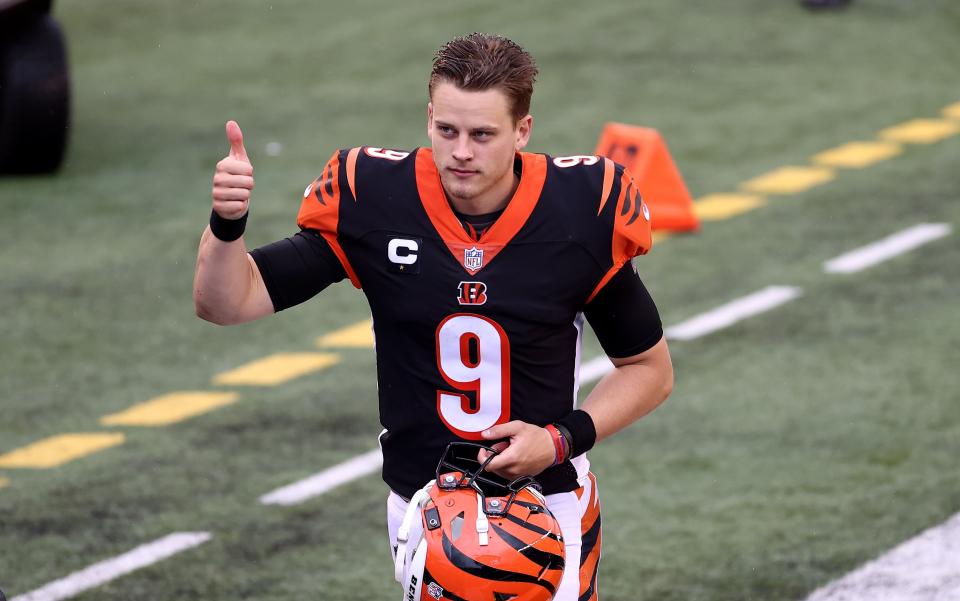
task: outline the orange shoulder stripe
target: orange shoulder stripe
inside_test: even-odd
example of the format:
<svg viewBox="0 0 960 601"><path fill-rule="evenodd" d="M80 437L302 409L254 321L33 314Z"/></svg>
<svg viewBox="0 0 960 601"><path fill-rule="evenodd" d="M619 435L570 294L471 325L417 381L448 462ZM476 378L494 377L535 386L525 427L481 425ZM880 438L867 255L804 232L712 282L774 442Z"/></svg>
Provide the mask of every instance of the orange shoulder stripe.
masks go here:
<svg viewBox="0 0 960 601"><path fill-rule="evenodd" d="M615 170L615 165L611 159L604 157L604 174L598 214L599 215L602 211L608 199L609 194L611 190L613 182Z"/></svg>
<svg viewBox="0 0 960 601"><path fill-rule="evenodd" d="M356 161L361 147L355 147L350 150L347 156L346 163L346 171L348 187L354 199L358 199L355 181L356 167Z"/></svg>
<svg viewBox="0 0 960 601"><path fill-rule="evenodd" d="M354 286L361 289L360 280L339 243L338 236L340 203L339 172L339 151L334 153L325 166L321 175L305 191L297 218L298 227L317 231L327 242L339 260Z"/></svg>
<svg viewBox="0 0 960 601"><path fill-rule="evenodd" d="M339 152L335 152L327 163L322 174L321 179L317 186L317 191L323 203L337 204L339 201Z"/></svg>

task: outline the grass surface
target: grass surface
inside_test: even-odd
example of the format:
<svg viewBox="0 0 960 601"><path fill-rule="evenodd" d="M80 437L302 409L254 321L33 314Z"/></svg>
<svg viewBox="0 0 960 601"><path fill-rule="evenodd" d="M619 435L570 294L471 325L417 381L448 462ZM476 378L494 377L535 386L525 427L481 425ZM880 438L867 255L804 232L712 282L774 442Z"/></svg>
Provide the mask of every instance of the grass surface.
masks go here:
<svg viewBox="0 0 960 601"><path fill-rule="evenodd" d="M936 117L943 106L959 100L954 57L960 55L960 9L948 1L861 0L841 13L810 14L788 1L607 2L593 6L537 2L468 6L419 3L185 2L139 5L92 0L60 2L54 7L70 39L75 112L67 164L57 176L0 179L0 396L0 453L64 432L100 432L99 417L170 391L214 389L212 375L274 352L312 350L314 337L367 317L364 297L343 283L311 302L259 323L221 329L194 318L190 293L196 245L208 214L212 167L227 151L222 122L232 117L242 124L258 183L246 241L255 246L292 233L301 191L335 147L361 144L406 148L425 144L426 77L434 50L451 36L481 29L515 37L540 63L532 149L558 155L591 152L604 121L620 121L659 128L694 195L735 190L737 183L848 141L871 139L880 129L917 117ZM670 401L649 418L591 452L604 503L604 600L795 599L960 509L958 371L960 246L955 235L856 275L825 275L822 261L919 222L960 223L960 136L929 146L907 146L902 156L861 171L840 171L835 181L728 221L708 224L698 235L672 237L637 263L668 325L770 284L802 286L801 299L706 338L672 345L678 385ZM373 352L344 349L341 363L327 371L274 388L243 389L239 403L180 424L158 429L115 428L128 436L124 445L51 470L1 470L10 485L0 489L0 587L13 596L174 531L210 530L212 542L85 594L81 599L396 598L383 523L385 485L370 476L296 508L261 507L257 496L371 448L378 430ZM268 142L281 142L281 156L267 156ZM592 338L586 356L600 353Z"/></svg>

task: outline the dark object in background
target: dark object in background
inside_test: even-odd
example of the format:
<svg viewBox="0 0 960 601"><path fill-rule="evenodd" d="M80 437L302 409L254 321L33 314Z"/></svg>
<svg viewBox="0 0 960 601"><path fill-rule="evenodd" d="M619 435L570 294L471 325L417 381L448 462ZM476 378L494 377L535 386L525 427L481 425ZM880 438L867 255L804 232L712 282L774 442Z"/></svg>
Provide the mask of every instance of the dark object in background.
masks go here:
<svg viewBox="0 0 960 601"><path fill-rule="evenodd" d="M49 13L52 0L0 0L0 174L27 174L53 172L60 166L64 157L69 119L69 80L65 41L60 27Z"/></svg>
<svg viewBox="0 0 960 601"><path fill-rule="evenodd" d="M805 7L812 10L829 9L836 9L845 8L850 4L852 0L801 0L801 4Z"/></svg>

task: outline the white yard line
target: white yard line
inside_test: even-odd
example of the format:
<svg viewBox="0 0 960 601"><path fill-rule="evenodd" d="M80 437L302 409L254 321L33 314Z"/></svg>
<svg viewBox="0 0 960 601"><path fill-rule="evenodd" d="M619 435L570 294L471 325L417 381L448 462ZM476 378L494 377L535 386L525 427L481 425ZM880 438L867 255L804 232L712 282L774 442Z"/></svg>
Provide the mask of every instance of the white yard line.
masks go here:
<svg viewBox="0 0 960 601"><path fill-rule="evenodd" d="M846 576L827 585L811 594L806 601L955 601L960 599L960 512L944 523L928 530L905 542Z"/></svg>
<svg viewBox="0 0 960 601"><path fill-rule="evenodd" d="M802 292L800 288L784 286L771 286L740 298L675 325L667 328L665 332L668 339L673 340L692 340L730 326L744 319L770 310L800 296Z"/></svg>
<svg viewBox="0 0 960 601"><path fill-rule="evenodd" d="M382 464L382 452L377 448L294 483L275 490L260 497L260 503L268 505L295 505L378 470Z"/></svg>
<svg viewBox="0 0 960 601"><path fill-rule="evenodd" d="M56 601L69 598L134 571L158 562L171 556L204 543L211 538L211 534L206 532L180 532L171 534L155 541L140 546L122 555L95 564L59 580L54 581L34 591L13 598L9 601Z"/></svg>
<svg viewBox="0 0 960 601"><path fill-rule="evenodd" d="M946 223L922 223L860 248L854 250L824 262L824 270L828 273L851 273L859 271L895 257L923 245L948 235L952 232L952 226Z"/></svg>

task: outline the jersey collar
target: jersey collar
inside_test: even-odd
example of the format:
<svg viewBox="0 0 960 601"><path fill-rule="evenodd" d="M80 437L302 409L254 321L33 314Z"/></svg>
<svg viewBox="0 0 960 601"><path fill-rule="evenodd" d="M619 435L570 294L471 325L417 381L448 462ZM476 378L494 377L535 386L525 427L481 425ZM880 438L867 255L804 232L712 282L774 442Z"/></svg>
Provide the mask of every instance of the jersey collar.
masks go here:
<svg viewBox="0 0 960 601"><path fill-rule="evenodd" d="M526 222L538 202L547 173L546 158L543 154L518 153L522 163L522 172L519 184L503 213L489 229L476 241L471 238L461 225L448 202L430 149L422 148L417 150L416 163L416 179L419 195L427 216L453 256L466 271L473 275L491 262L494 258L513 238Z"/></svg>

